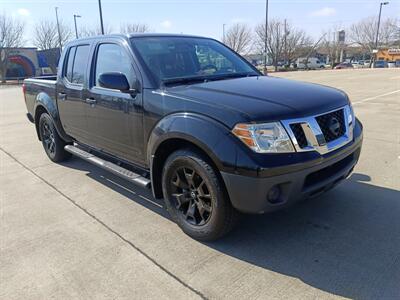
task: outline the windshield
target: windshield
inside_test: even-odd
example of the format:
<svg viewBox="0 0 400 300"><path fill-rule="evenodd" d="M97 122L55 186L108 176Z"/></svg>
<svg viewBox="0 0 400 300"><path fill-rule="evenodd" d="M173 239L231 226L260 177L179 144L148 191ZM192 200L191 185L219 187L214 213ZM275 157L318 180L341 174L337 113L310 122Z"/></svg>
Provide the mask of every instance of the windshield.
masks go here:
<svg viewBox="0 0 400 300"><path fill-rule="evenodd" d="M256 76L260 75L245 61L230 49L211 39L202 38L180 37L134 37L131 41L135 51L151 73L157 80L165 83L184 82L189 82L192 80L208 80L237 77L242 76Z"/></svg>

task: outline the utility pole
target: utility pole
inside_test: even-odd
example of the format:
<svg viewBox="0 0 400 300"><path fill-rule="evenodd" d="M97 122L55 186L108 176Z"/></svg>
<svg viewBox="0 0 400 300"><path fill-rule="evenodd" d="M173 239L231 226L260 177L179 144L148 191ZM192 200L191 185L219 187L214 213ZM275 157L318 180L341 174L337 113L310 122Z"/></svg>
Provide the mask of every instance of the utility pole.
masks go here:
<svg viewBox="0 0 400 300"><path fill-rule="evenodd" d="M264 52L264 74L268 73L267 72L267 47L268 29L268 14L269 2L270 1L266 0L265 18L265 35Z"/></svg>
<svg viewBox="0 0 400 300"><path fill-rule="evenodd" d="M78 34L77 25L76 18L80 18L82 16L74 14L73 17L74 15L74 23L75 27L76 39L80 38L79 37Z"/></svg>
<svg viewBox="0 0 400 300"><path fill-rule="evenodd" d="M383 5L387 5L390 3L388 2L381 2L380 5L378 20L377 27L375 43L375 49L378 49L378 42L379 32L381 17L382 7Z"/></svg>
<svg viewBox="0 0 400 300"><path fill-rule="evenodd" d="M379 32L381 17L382 7L383 5L387 5L390 3L386 1L387 2L381 2L380 5L378 20L377 27L375 42L375 49L373 50L377 51L378 50L378 44ZM374 56L374 61L378 60L377 59L377 52L376 52ZM371 59L370 68L372 67L372 61Z"/></svg>
<svg viewBox="0 0 400 300"><path fill-rule="evenodd" d="M104 27L103 22L102 9L101 0L98 0L99 10L100 22L101 28L101 32L103 36L104 34Z"/></svg>
<svg viewBox="0 0 400 300"><path fill-rule="evenodd" d="M60 55L62 51L62 41L61 37L60 28L58 16L58 7L55 7L56 21L57 24L58 36L59 43Z"/></svg>

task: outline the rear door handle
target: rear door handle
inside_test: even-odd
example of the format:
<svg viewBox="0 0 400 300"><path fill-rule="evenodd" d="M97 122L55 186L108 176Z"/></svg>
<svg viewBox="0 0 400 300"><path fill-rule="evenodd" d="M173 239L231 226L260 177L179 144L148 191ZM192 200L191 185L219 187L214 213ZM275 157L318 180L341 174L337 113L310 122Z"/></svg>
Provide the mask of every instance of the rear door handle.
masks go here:
<svg viewBox="0 0 400 300"><path fill-rule="evenodd" d="M93 98L86 98L86 102L90 104L96 104L97 102L97 100Z"/></svg>

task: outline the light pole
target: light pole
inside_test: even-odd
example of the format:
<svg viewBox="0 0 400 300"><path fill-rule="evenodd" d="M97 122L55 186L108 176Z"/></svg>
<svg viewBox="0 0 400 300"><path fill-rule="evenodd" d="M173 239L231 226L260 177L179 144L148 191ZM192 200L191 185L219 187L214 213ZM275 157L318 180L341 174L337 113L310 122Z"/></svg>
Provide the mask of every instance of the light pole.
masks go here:
<svg viewBox="0 0 400 300"><path fill-rule="evenodd" d="M75 27L76 39L80 38L79 37L78 35L77 24L76 18L81 18L81 16L79 15L74 14L73 17L74 15L74 23Z"/></svg>
<svg viewBox="0 0 400 300"><path fill-rule="evenodd" d="M62 47L60 28L58 16L58 7L55 7L56 20L58 33L59 46L60 50L60 53L61 55Z"/></svg>
<svg viewBox="0 0 400 300"><path fill-rule="evenodd" d="M221 42L225 43L225 28L226 24L223 24L223 41Z"/></svg>
<svg viewBox="0 0 400 300"><path fill-rule="evenodd" d="M269 2L270 1L266 0L265 21L265 35L264 52L264 73L268 72L267 71L267 47L268 29L268 12Z"/></svg>
<svg viewBox="0 0 400 300"><path fill-rule="evenodd" d="M288 33L287 28L287 20L285 17L284 22L284 51L285 65L287 65L288 58L287 47L287 37Z"/></svg>
<svg viewBox="0 0 400 300"><path fill-rule="evenodd" d="M379 14L378 18L377 29L375 43L375 48L377 51L378 47L378 40L380 24L382 8L383 5L387 5L390 3L388 2L381 2L380 5Z"/></svg>
<svg viewBox="0 0 400 300"><path fill-rule="evenodd" d="M104 35L104 29L103 22L102 11L101 0L98 0L99 10L100 19L101 31L102 35Z"/></svg>

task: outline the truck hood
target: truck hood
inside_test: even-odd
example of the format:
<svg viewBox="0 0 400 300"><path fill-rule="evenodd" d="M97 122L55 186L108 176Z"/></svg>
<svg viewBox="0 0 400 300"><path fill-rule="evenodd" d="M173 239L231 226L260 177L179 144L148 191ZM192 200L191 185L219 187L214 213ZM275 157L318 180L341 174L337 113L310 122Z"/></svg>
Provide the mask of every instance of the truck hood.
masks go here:
<svg viewBox="0 0 400 300"><path fill-rule="evenodd" d="M336 89L324 86L279 78L267 76L260 76L258 77L248 77L207 82L189 85L172 87L168 88L166 92L173 96L185 99L189 99L216 107L214 108L226 109L229 111L235 111L241 115L247 117L246 121L255 122L267 122L319 114L341 107L348 104L348 96L343 92Z"/></svg>

